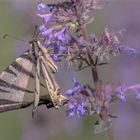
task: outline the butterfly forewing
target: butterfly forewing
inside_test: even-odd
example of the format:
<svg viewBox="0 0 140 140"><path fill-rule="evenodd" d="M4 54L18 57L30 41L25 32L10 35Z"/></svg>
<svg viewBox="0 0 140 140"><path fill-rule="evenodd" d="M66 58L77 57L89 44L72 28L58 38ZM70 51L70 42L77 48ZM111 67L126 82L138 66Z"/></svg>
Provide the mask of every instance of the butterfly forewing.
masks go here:
<svg viewBox="0 0 140 140"><path fill-rule="evenodd" d="M11 110L12 110L12 106L16 108L24 107L25 106L32 103L34 99L34 85L35 79L34 75L35 71L34 72L35 67L34 62L30 55L29 54L28 50L27 52L22 55L15 60L0 76L0 111L4 111L9 108ZM5 110L4 109L5 107Z"/></svg>

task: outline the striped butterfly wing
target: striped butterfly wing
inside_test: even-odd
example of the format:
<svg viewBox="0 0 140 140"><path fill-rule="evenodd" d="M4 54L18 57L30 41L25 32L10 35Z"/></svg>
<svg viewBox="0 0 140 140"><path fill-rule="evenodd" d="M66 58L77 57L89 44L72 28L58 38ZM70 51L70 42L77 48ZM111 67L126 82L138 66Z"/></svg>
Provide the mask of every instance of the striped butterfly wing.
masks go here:
<svg viewBox="0 0 140 140"><path fill-rule="evenodd" d="M4 112L9 110L13 110L21 108L23 108L32 104L34 100L34 94L35 76L34 78L35 72L35 63L31 57L29 53L29 51L28 51L19 57L10 65L8 67L0 76L0 112Z"/></svg>

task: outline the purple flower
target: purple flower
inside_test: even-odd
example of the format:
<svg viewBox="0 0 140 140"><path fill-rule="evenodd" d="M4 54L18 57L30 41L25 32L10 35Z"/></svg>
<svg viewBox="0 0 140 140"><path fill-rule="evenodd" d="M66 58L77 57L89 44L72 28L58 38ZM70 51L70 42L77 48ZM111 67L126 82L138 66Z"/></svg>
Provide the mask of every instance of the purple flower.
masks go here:
<svg viewBox="0 0 140 140"><path fill-rule="evenodd" d="M46 39L44 43L45 46L47 46L51 45L51 41L48 39Z"/></svg>
<svg viewBox="0 0 140 140"><path fill-rule="evenodd" d="M136 95L136 99L140 100L140 92L137 90L140 90L140 84L136 84L134 85L128 86L128 90L129 90L133 91Z"/></svg>
<svg viewBox="0 0 140 140"><path fill-rule="evenodd" d="M50 19L52 15L53 14L38 14L36 15L41 18L46 22L44 23L48 23L48 22Z"/></svg>
<svg viewBox="0 0 140 140"><path fill-rule="evenodd" d="M80 117L87 114L87 113L89 114L93 114L94 111L93 110L94 107L93 106L94 104L92 98L93 100L94 94L91 92L94 92L92 88L90 88L90 86L82 84L76 81L74 77L73 79L74 87L71 89L67 90L66 95L68 96L69 102L68 106L67 107L66 114L69 116L71 116L71 114L75 115L79 117Z"/></svg>
<svg viewBox="0 0 140 140"><path fill-rule="evenodd" d="M121 84L114 90L115 94L116 92L118 97L122 102L126 102L127 97L126 93L127 85L124 83Z"/></svg>
<svg viewBox="0 0 140 140"><path fill-rule="evenodd" d="M62 28L61 30L55 33L54 32L54 37L58 39L59 40L64 41L64 37L65 37L64 33L66 29L67 28Z"/></svg>
<svg viewBox="0 0 140 140"><path fill-rule="evenodd" d="M60 53L61 53L65 52L67 49L67 47L65 46L61 46L61 43L59 47L58 46Z"/></svg>
<svg viewBox="0 0 140 140"><path fill-rule="evenodd" d="M70 96L71 95L73 94L73 89L68 89L66 93L66 95Z"/></svg>
<svg viewBox="0 0 140 140"><path fill-rule="evenodd" d="M57 62L60 61L61 61L60 55L58 54L53 54L52 57L53 60Z"/></svg>
<svg viewBox="0 0 140 140"><path fill-rule="evenodd" d="M79 103L81 104L77 104L76 113L78 117L80 117L84 115L85 111L84 106L84 102Z"/></svg>
<svg viewBox="0 0 140 140"><path fill-rule="evenodd" d="M43 24L39 26L39 30L42 32L46 31L46 28L44 24Z"/></svg>
<svg viewBox="0 0 140 140"><path fill-rule="evenodd" d="M42 35L49 36L47 37L51 38L53 37L52 33L54 29L55 28L50 28L48 29L43 32L42 31Z"/></svg>
<svg viewBox="0 0 140 140"><path fill-rule="evenodd" d="M122 102L126 102L127 98L126 94L125 93L121 94L123 93L119 94L118 93L118 97Z"/></svg>
<svg viewBox="0 0 140 140"><path fill-rule="evenodd" d="M75 105L70 102L68 104L68 109L66 111L67 116L70 117L74 116L75 112Z"/></svg>
<svg viewBox="0 0 140 140"><path fill-rule="evenodd" d="M131 55L136 54L136 49L125 46L121 46L120 49L122 53L125 53Z"/></svg>
<svg viewBox="0 0 140 140"><path fill-rule="evenodd" d="M84 103L84 101L83 103L80 99L79 102L73 102L75 103L69 102L67 108L66 113L68 117L71 117L75 115L79 117L83 116L85 113L84 105L85 107Z"/></svg>
<svg viewBox="0 0 140 140"><path fill-rule="evenodd" d="M44 3L40 2L38 2L37 7L38 10L40 11L44 11L46 9L46 5Z"/></svg>
<svg viewBox="0 0 140 140"><path fill-rule="evenodd" d="M77 90L79 89L83 87L84 86L80 83L78 83L75 79L74 77L73 79L74 87L72 89L68 89L66 93L66 95L70 96L71 95L75 92L79 91Z"/></svg>

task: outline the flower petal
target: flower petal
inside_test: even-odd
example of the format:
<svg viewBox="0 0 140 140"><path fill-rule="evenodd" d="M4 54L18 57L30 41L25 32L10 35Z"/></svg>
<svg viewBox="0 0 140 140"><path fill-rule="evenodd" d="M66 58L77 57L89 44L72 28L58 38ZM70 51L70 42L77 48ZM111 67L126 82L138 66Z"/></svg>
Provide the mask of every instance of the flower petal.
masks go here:
<svg viewBox="0 0 140 140"><path fill-rule="evenodd" d="M46 7L47 6L43 3L42 2L38 2L37 7L38 10L40 11L44 11Z"/></svg>
<svg viewBox="0 0 140 140"><path fill-rule="evenodd" d="M47 23L51 17L53 15L51 14L37 14L38 17L39 15L39 17L44 19L45 23Z"/></svg>

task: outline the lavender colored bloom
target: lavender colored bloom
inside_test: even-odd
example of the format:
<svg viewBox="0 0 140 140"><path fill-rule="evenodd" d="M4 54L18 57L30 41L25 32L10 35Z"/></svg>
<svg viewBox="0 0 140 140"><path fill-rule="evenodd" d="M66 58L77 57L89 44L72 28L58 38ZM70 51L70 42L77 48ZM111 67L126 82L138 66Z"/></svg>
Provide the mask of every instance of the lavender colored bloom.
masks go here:
<svg viewBox="0 0 140 140"><path fill-rule="evenodd" d="M77 105L76 112L77 116L80 117L84 115L85 111L84 106L84 102L81 102L81 103Z"/></svg>
<svg viewBox="0 0 140 140"><path fill-rule="evenodd" d="M68 89L66 93L66 95L70 96L71 95L73 94L73 89Z"/></svg>
<svg viewBox="0 0 140 140"><path fill-rule="evenodd" d="M39 30L42 32L46 31L46 28L44 24L39 26Z"/></svg>
<svg viewBox="0 0 140 140"><path fill-rule="evenodd" d="M88 45L88 43L84 38L82 35L78 40L79 46L80 48L80 46L84 46Z"/></svg>
<svg viewBox="0 0 140 140"><path fill-rule="evenodd" d="M53 60L57 62L61 61L60 55L58 54L53 54L52 57Z"/></svg>
<svg viewBox="0 0 140 140"><path fill-rule="evenodd" d="M80 99L79 102L71 103L70 101L68 104L68 109L66 111L67 116L70 117L74 116L75 115L79 117L83 116L85 114L84 103L83 101L82 103Z"/></svg>
<svg viewBox="0 0 140 140"><path fill-rule="evenodd" d="M68 106L67 107L66 114L69 116L71 116L71 114L75 115L74 114L79 117L85 115L86 111L85 106L86 106L85 102L86 100L83 90L84 92L85 87L84 85L76 81L74 77L73 79L74 87L71 89L67 90L66 94L69 98L70 97Z"/></svg>
<svg viewBox="0 0 140 140"><path fill-rule="evenodd" d="M47 46L51 45L51 40L48 39L44 41L44 45Z"/></svg>
<svg viewBox="0 0 140 140"><path fill-rule="evenodd" d="M38 2L37 7L38 10L40 11L44 11L46 9L46 5L44 3L40 2Z"/></svg>
<svg viewBox="0 0 140 140"><path fill-rule="evenodd" d="M68 109L66 111L67 116L70 117L74 116L75 114L75 105L69 102L68 105Z"/></svg>
<svg viewBox="0 0 140 140"><path fill-rule="evenodd" d="M124 53L131 55L136 54L136 49L125 46L121 46L123 47L120 47L121 52Z"/></svg>
<svg viewBox="0 0 140 140"><path fill-rule="evenodd" d="M70 96L71 95L75 92L77 92L81 87L82 89L84 85L82 85L82 84L77 82L74 77L73 79L74 87L72 89L68 89L66 93L66 95Z"/></svg>
<svg viewBox="0 0 140 140"><path fill-rule="evenodd" d="M67 109L66 113L68 117L71 117L75 115L74 111L73 110L69 110L69 112Z"/></svg>
<svg viewBox="0 0 140 140"><path fill-rule="evenodd" d="M126 93L127 85L124 83L120 84L114 91L114 93L115 91L118 97L122 102L126 102L127 97Z"/></svg>
<svg viewBox="0 0 140 140"><path fill-rule="evenodd" d="M72 111L76 112L74 114L79 117L85 115L89 114L92 115L94 114L92 113L95 113L100 114L100 113L102 106L100 102L98 102L98 100L96 96L96 90L92 88L88 85L82 84L78 82L73 78L74 87L71 89L67 90L66 94L68 97L70 104L70 105L73 104L74 106L73 110L70 109L69 104L67 107L67 114L72 112ZM112 90L111 86L107 85L108 86L103 86L102 84L102 90L104 94L104 99L103 103L104 102L106 106L107 107L111 99L110 100L111 96L110 95Z"/></svg>
<svg viewBox="0 0 140 140"><path fill-rule="evenodd" d="M116 32L112 32L110 31L106 28L105 28L103 33L101 34L99 38L98 38L93 34L92 33L89 37L91 43L91 47L94 48L93 56L98 57L101 62L103 62L105 60L109 60L111 56L116 56L122 53L134 54L136 52L135 49L127 47L123 45L122 44L119 40L120 36L119 37L120 33ZM121 35L122 37L122 34Z"/></svg>
<svg viewBox="0 0 140 140"><path fill-rule="evenodd" d="M48 23L48 22L50 19L52 15L53 14L38 14L36 15L41 18L46 22L44 23Z"/></svg>
<svg viewBox="0 0 140 140"><path fill-rule="evenodd" d="M122 94L118 94L118 98L123 102L126 102L127 98L126 94L124 93Z"/></svg>
<svg viewBox="0 0 140 140"><path fill-rule="evenodd" d="M46 30L41 33L42 35L49 36L49 38L52 38L53 34L52 36L52 31L53 33L54 28L50 28Z"/></svg>
<svg viewBox="0 0 140 140"><path fill-rule="evenodd" d="M137 84L129 86L128 87L127 89L130 90L136 94L136 99L140 100L140 92L137 90L140 90L140 84Z"/></svg>
<svg viewBox="0 0 140 140"><path fill-rule="evenodd" d="M62 28L61 30L55 33L54 32L54 37L58 39L59 40L64 41L64 37L65 37L64 33L66 29L67 28Z"/></svg>
<svg viewBox="0 0 140 140"><path fill-rule="evenodd" d="M95 40L91 41L94 43L95 41L95 50L94 55L99 57L100 61L103 61L104 59L107 60L111 57L109 56L115 56L119 53L119 49L120 43L118 37L112 32L111 32L106 28L105 27L104 31L99 38L100 39L94 38L93 39Z"/></svg>
<svg viewBox="0 0 140 140"><path fill-rule="evenodd" d="M59 47L58 47L60 52L64 52L68 49L67 48L66 46L61 46L61 43Z"/></svg>

